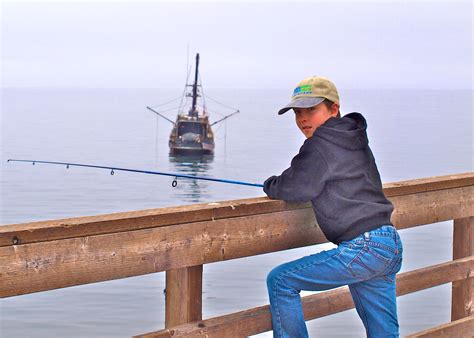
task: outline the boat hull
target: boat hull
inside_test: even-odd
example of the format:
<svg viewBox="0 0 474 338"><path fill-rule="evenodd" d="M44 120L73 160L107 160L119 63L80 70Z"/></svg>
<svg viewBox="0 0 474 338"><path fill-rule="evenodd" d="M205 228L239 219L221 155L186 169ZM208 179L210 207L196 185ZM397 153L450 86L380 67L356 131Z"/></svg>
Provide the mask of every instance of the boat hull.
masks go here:
<svg viewBox="0 0 474 338"><path fill-rule="evenodd" d="M170 147L170 154L177 155L209 155L213 154L213 149L209 149L190 147Z"/></svg>

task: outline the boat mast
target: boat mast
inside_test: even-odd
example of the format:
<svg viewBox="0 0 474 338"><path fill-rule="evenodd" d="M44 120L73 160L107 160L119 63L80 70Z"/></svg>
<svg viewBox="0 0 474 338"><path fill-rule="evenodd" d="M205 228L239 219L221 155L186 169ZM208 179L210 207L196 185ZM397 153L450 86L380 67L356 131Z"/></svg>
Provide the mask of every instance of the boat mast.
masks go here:
<svg viewBox="0 0 474 338"><path fill-rule="evenodd" d="M196 108L197 99L198 95L197 91L198 83L198 75L199 57L199 53L197 53L196 56L195 78L195 80L193 86L192 99L193 99L192 103L192 107L190 111L189 110L189 115L197 117L198 116L198 112Z"/></svg>

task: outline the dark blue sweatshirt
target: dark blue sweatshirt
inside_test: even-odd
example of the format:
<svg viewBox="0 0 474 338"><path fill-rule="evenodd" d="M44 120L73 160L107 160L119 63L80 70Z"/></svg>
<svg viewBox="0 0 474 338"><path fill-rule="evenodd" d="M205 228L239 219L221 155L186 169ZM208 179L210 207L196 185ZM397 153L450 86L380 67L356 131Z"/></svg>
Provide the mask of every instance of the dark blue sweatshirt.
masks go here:
<svg viewBox="0 0 474 338"><path fill-rule="evenodd" d="M390 219L393 207L389 200L384 196L380 176L372 153L369 147L366 130L367 126L365 118L360 113L350 113L341 118L330 118L314 132L313 136L306 140L298 153L291 162L291 166L279 176L273 176L267 179L264 184L264 192L271 198L294 202L311 202L318 224L328 240L336 244L353 238L363 233L374 229L386 224L391 224Z"/></svg>

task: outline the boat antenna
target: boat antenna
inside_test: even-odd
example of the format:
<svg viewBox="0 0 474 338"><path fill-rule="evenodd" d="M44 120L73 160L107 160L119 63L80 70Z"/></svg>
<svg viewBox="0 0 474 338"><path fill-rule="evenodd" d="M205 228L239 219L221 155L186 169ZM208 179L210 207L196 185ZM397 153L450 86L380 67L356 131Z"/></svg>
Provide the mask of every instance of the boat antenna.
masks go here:
<svg viewBox="0 0 474 338"><path fill-rule="evenodd" d="M194 80L192 97L193 101L192 102L192 107L189 113L190 116L198 116L198 113L196 108L197 98L198 94L197 93L198 81L198 77L199 57L199 53L197 53L196 56L195 78Z"/></svg>
<svg viewBox="0 0 474 338"><path fill-rule="evenodd" d="M212 181L216 182L233 184L250 186L259 187L263 187L262 184L253 183L231 180L222 179L207 177L190 175L164 172L153 171L134 169L113 167L88 164L83 164L68 162L64 162L44 161L40 160L18 159L8 159L7 162L24 162L31 163L34 165L37 163L57 165L65 165L67 169L71 166L110 170L110 174L114 175L115 171L119 171L132 172L136 173L158 175L175 177L172 182L172 186L176 187L178 182L177 181L178 178L184 178L191 179Z"/></svg>

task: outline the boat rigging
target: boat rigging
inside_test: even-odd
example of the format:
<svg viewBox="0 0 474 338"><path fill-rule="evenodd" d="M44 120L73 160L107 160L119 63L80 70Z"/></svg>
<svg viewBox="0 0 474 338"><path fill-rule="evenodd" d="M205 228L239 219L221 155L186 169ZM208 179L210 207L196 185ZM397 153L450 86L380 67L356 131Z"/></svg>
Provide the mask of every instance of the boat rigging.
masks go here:
<svg viewBox="0 0 474 338"><path fill-rule="evenodd" d="M186 87L192 87L191 91L184 95L192 98L192 103L190 109L186 112L179 112L175 121L173 121L151 107L145 107L162 118L173 124L169 139L170 154L177 155L202 155L213 154L215 146L214 137L212 126L213 126L240 112L237 110L212 123L210 123L206 106L203 103L202 108L198 108L197 100L201 97L202 85L198 84L199 74L199 52L196 56L195 75L193 84L186 84Z"/></svg>

